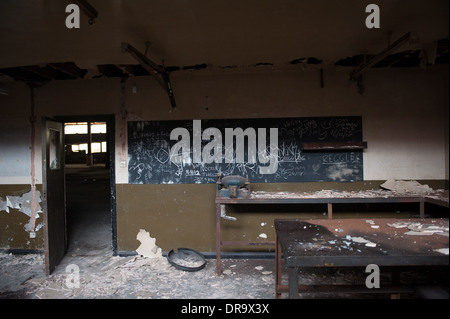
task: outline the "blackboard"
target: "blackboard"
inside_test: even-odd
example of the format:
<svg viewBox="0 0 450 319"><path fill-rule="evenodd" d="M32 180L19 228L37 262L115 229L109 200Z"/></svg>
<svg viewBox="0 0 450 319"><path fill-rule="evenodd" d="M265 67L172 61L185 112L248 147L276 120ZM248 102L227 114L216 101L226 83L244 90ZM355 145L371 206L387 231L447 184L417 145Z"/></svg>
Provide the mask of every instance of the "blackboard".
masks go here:
<svg viewBox="0 0 450 319"><path fill-rule="evenodd" d="M347 182L363 180L363 154L361 150L343 151L319 151L309 152L302 150L302 143L319 142L362 142L362 119L359 115L345 117L315 117L299 118L192 120L170 121L128 121L128 180L130 184L169 184L216 183L219 171L225 176L232 175L248 176L251 183L302 182L329 181Z"/></svg>

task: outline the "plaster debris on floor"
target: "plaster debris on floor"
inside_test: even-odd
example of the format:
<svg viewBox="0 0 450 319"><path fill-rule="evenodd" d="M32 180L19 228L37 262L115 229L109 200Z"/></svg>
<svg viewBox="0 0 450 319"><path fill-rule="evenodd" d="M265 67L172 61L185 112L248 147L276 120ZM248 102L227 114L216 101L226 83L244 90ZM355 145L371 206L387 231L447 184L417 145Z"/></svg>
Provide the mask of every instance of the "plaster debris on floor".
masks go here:
<svg viewBox="0 0 450 319"><path fill-rule="evenodd" d="M119 257L110 255L90 256L66 256L53 274L49 276L45 276L43 255L22 255L0 254L0 298L62 299L80 298L85 299L101 298L134 299L226 299L230 298L245 299L274 299L274 261L270 259L264 260L224 260L222 264L224 268L233 272L224 272L222 276L217 276L215 259L207 260L205 268L196 272L189 272L177 269L170 265L166 257L155 257L151 258L140 256ZM67 281L73 277L73 273L67 270L69 265L77 265L79 269L79 286L71 289ZM263 266L264 275L255 266Z"/></svg>
<svg viewBox="0 0 450 319"><path fill-rule="evenodd" d="M46 277L44 269L44 256L40 254L16 255L0 253L0 299L167 299L275 299L275 261L271 259L222 259L223 274L219 276L216 272L216 259L208 259L205 268L194 273L177 269L171 265L165 257L148 258L141 256L118 257L108 254L93 256L66 256L52 275ZM309 285L314 284L363 284L367 274L359 269L348 268L335 270L326 268L312 270L306 269L300 271L299 284ZM341 294L325 296L304 295L305 298L371 298L380 297L367 294ZM420 280L422 274L406 272L401 274L405 281ZM78 285L70 269L79 269ZM282 277L282 283L287 284L286 268ZM383 273L381 280L390 280Z"/></svg>

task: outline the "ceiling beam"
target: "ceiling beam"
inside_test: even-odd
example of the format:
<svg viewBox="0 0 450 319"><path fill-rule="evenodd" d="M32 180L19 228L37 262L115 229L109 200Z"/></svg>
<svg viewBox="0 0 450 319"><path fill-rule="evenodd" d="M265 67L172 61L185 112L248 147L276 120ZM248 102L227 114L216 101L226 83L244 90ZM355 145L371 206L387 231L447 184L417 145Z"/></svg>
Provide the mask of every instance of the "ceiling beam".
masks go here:
<svg viewBox="0 0 450 319"><path fill-rule="evenodd" d="M68 62L64 63L52 63L48 64L48 66L75 78L83 78L87 72L86 70L81 69L71 62Z"/></svg>
<svg viewBox="0 0 450 319"><path fill-rule="evenodd" d="M136 59L149 74L154 76L166 91L169 97L172 108L176 107L176 104L172 87L170 81L169 74L164 67L157 64L151 60L128 43L122 43L122 51L127 52ZM160 75L162 79L162 84L161 82L157 75Z"/></svg>
<svg viewBox="0 0 450 319"><path fill-rule="evenodd" d="M406 42L410 40L411 34L412 33L408 32L377 55L355 68L350 74L350 79L353 80L358 80L358 79L363 73L376 64L382 60L398 47L402 45Z"/></svg>
<svg viewBox="0 0 450 319"><path fill-rule="evenodd" d="M91 25L95 23L95 18L96 20L98 16L98 12L88 1L84 0L75 0L76 3L80 6L82 10L89 18L89 24L91 24Z"/></svg>
<svg viewBox="0 0 450 319"><path fill-rule="evenodd" d="M21 68L34 73L49 80L59 80L74 79L77 77L69 75L68 74L57 70L46 65L44 66L33 65L29 66L26 66Z"/></svg>

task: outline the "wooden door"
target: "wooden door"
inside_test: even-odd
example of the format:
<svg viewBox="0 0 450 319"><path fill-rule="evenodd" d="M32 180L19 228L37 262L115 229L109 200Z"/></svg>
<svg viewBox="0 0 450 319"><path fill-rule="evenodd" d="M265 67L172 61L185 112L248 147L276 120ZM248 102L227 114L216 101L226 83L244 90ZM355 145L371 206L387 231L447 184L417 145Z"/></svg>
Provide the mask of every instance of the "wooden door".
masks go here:
<svg viewBox="0 0 450 319"><path fill-rule="evenodd" d="M65 201L65 183L64 160L64 127L63 123L45 119L43 121L43 190L44 242L46 271L47 275L51 274L64 256L67 247L66 224Z"/></svg>

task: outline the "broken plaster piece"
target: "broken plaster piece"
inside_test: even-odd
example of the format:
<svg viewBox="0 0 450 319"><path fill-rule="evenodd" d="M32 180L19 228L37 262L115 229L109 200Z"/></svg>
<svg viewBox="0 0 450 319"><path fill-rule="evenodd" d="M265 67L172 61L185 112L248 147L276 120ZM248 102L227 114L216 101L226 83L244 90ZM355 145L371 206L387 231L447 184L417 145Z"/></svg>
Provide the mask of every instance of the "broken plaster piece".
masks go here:
<svg viewBox="0 0 450 319"><path fill-rule="evenodd" d="M358 243L369 243L369 240L367 240L362 237L352 237L352 241Z"/></svg>
<svg viewBox="0 0 450 319"><path fill-rule="evenodd" d="M427 185L423 185L418 182L413 180L409 181L389 179L384 183L379 186L381 187L388 190L390 190L401 194L408 193L415 193L419 194L424 195L428 194L434 190Z"/></svg>
<svg viewBox="0 0 450 319"><path fill-rule="evenodd" d="M435 249L433 250L442 254L449 255L449 248L442 248L440 249Z"/></svg>
<svg viewBox="0 0 450 319"><path fill-rule="evenodd" d="M139 233L137 235L136 239L141 242L141 244L136 250L137 253L145 257L152 258L162 257L162 249L157 246L156 245L156 239L149 236L151 234L143 229L140 229Z"/></svg>
<svg viewBox="0 0 450 319"><path fill-rule="evenodd" d="M258 237L261 238L267 239L267 234L263 233L261 233L261 235L260 233Z"/></svg>

